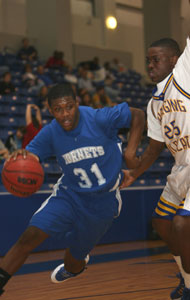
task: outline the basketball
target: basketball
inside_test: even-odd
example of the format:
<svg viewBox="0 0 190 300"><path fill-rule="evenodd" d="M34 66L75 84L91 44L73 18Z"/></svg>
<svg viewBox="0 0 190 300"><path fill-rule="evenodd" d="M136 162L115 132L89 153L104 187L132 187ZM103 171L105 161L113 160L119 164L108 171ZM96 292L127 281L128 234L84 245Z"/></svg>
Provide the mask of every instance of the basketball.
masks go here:
<svg viewBox="0 0 190 300"><path fill-rule="evenodd" d="M23 156L19 154L15 161L12 156L9 161L5 161L2 172L2 180L3 184L7 190L9 192L14 195L18 197L27 197L38 191L43 183L44 177L44 171L41 165L33 155L29 154L24 158Z"/></svg>

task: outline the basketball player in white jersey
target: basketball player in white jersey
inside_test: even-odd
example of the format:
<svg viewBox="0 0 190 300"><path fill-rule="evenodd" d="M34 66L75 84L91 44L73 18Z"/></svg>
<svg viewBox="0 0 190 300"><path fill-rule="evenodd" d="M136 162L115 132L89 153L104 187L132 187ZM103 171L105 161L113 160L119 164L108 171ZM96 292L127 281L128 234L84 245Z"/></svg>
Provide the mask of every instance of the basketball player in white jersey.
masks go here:
<svg viewBox="0 0 190 300"><path fill-rule="evenodd" d="M124 183L123 187L129 185L139 176L152 165L166 145L175 159L175 163L167 179L167 183L163 191L153 215L153 225L156 230L162 239L166 242L172 253L181 273L181 278L179 286L171 293L171 299L179 299L186 300L190 299L190 38L187 39L187 44L184 51L180 57L180 50L178 44L172 39L165 38L152 43L148 50L147 61L149 77L158 84L148 105L147 112L149 144L142 156L140 166L137 168L129 171Z"/></svg>

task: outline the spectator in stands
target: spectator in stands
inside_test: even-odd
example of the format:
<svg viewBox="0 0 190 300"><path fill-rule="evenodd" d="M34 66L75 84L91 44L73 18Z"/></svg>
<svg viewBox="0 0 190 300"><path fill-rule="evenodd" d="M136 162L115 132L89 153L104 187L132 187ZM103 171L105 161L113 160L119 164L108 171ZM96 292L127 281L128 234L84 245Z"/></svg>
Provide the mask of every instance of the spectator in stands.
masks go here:
<svg viewBox="0 0 190 300"><path fill-rule="evenodd" d="M50 57L47 61L45 67L48 68L63 70L66 70L68 66L68 64L64 59L64 52L60 51L56 51L58 50L54 51L53 56Z"/></svg>
<svg viewBox="0 0 190 300"><path fill-rule="evenodd" d="M104 81L104 88L106 93L110 98L113 102L117 102L119 100L117 100L119 96L120 92L120 88L118 86L117 90L114 86L113 88L113 79L108 75L107 75Z"/></svg>
<svg viewBox="0 0 190 300"><path fill-rule="evenodd" d="M0 138L0 161L3 160L7 159L9 155L9 152L2 140Z"/></svg>
<svg viewBox="0 0 190 300"><path fill-rule="evenodd" d="M40 109L37 105L33 104L28 104L26 108L26 112L25 116L26 120L26 132L24 135L22 144L22 148L25 148L28 143L34 138L37 133L41 130L42 126L42 119Z"/></svg>
<svg viewBox="0 0 190 300"><path fill-rule="evenodd" d="M1 81L0 82L0 95L6 95L14 93L16 91L15 87L12 83L11 81L12 77L10 72L5 72Z"/></svg>
<svg viewBox="0 0 190 300"><path fill-rule="evenodd" d="M92 80L88 78L88 72L85 68L81 67L79 67L78 71L79 75L78 84L79 89L86 89L91 95L96 91L94 86L93 85Z"/></svg>
<svg viewBox="0 0 190 300"><path fill-rule="evenodd" d="M104 67L106 75L106 78L109 78L113 82L116 78L113 73L113 71L111 67L111 63L107 61L107 62L104 63Z"/></svg>
<svg viewBox="0 0 190 300"><path fill-rule="evenodd" d="M44 85L50 87L52 84L53 86L53 81L47 73L45 72L44 67L43 65L38 65L37 70L37 74L36 72L37 77L40 81L44 83Z"/></svg>
<svg viewBox="0 0 190 300"><path fill-rule="evenodd" d="M26 64L25 66L24 73L22 77L22 79L24 86L28 87L32 87L32 86L36 85L37 81L37 77L35 75L32 70L32 68L30 64Z"/></svg>
<svg viewBox="0 0 190 300"><path fill-rule="evenodd" d="M91 62L90 65L90 70L93 71L99 70L101 67L100 61L99 57L95 56Z"/></svg>
<svg viewBox="0 0 190 300"><path fill-rule="evenodd" d="M10 135L9 136L6 141L5 144L5 146L9 151L11 153L16 150L22 148L22 143L25 132L26 134L26 130L25 126L19 126L16 131L16 132Z"/></svg>
<svg viewBox="0 0 190 300"><path fill-rule="evenodd" d="M29 91L38 93L39 92L41 87L44 86L44 82L36 76L33 72L32 68L30 64L26 64L25 67L25 71L22 77L22 80L25 87L29 89Z"/></svg>
<svg viewBox="0 0 190 300"><path fill-rule="evenodd" d="M113 58L113 59L110 65L111 69L116 71L120 73L121 72L126 72L127 70L126 66L124 66L124 64L120 62L118 58L117 57Z"/></svg>
<svg viewBox="0 0 190 300"><path fill-rule="evenodd" d="M92 59L93 60L88 61L84 61L79 63L78 66L78 67L82 67L91 71L94 71L100 69L100 64L99 59L97 56Z"/></svg>
<svg viewBox="0 0 190 300"><path fill-rule="evenodd" d="M79 95L80 99L80 105L86 106L90 106L93 107L92 97L89 92L88 92L84 90L83 89Z"/></svg>
<svg viewBox="0 0 190 300"><path fill-rule="evenodd" d="M46 100L48 100L47 96L46 99L45 97L41 103L41 114L44 115L48 115L46 114L50 115L49 110L48 101Z"/></svg>
<svg viewBox="0 0 190 300"><path fill-rule="evenodd" d="M101 65L98 57L94 57L93 62L92 60L92 65L91 69L93 72L93 78L94 76L93 80L95 83L99 83L104 81L106 77L106 71L104 67L104 66ZM92 68L93 66L93 70Z"/></svg>
<svg viewBox="0 0 190 300"><path fill-rule="evenodd" d="M40 107L40 109L42 109L44 105L43 106L43 102L47 99L48 91L48 87L46 86L42 86L39 93L37 97L36 104L36 105Z"/></svg>
<svg viewBox="0 0 190 300"><path fill-rule="evenodd" d="M18 52L18 58L22 60L31 61L37 60L38 56L37 49L36 51L35 47L29 44L29 40L26 38L25 37L22 41L22 46Z"/></svg>
<svg viewBox="0 0 190 300"><path fill-rule="evenodd" d="M115 105L115 103L111 101L111 100L105 92L104 86L101 85L96 88L96 92L93 96L92 99L93 107L96 108L101 108L107 106L109 106L110 107Z"/></svg>
<svg viewBox="0 0 190 300"><path fill-rule="evenodd" d="M70 66L69 65L64 76L64 80L71 83L72 84L76 84L78 83L78 79L76 75L74 74L73 70L74 69Z"/></svg>

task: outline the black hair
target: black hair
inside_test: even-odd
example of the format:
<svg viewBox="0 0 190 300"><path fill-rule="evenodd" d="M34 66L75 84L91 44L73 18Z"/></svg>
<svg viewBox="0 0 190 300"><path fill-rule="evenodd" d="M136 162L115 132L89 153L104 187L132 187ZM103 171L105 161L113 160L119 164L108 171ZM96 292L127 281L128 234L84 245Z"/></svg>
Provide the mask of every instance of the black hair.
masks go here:
<svg viewBox="0 0 190 300"><path fill-rule="evenodd" d="M59 98L62 98L66 96L71 96L75 101L76 97L72 84L68 83L63 83L61 84L57 84L52 87L49 92L47 97L48 99L48 103L50 107L54 99L55 100Z"/></svg>
<svg viewBox="0 0 190 300"><path fill-rule="evenodd" d="M7 74L8 75L11 75L10 71L7 71L3 73L2 77L5 78Z"/></svg>
<svg viewBox="0 0 190 300"><path fill-rule="evenodd" d="M168 48L171 50L172 50L173 55L179 57L181 55L181 51L179 46L177 42L177 41L173 40L175 39L169 38L163 38L161 39L156 41L152 43L149 47L149 48L153 47L157 47Z"/></svg>
<svg viewBox="0 0 190 300"><path fill-rule="evenodd" d="M26 126L22 125L18 127L16 131L18 131L18 130L24 135L26 132Z"/></svg>

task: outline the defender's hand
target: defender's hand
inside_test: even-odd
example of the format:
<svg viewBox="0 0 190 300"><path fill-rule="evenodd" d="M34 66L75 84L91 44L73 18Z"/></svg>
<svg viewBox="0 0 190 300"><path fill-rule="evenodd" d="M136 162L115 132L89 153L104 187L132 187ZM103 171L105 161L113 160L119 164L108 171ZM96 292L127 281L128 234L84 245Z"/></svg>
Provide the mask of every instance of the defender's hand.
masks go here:
<svg viewBox="0 0 190 300"><path fill-rule="evenodd" d="M122 189L131 185L135 180L135 179L132 175L132 170L122 170L124 174L124 176L123 181L122 181L120 186L119 189Z"/></svg>

